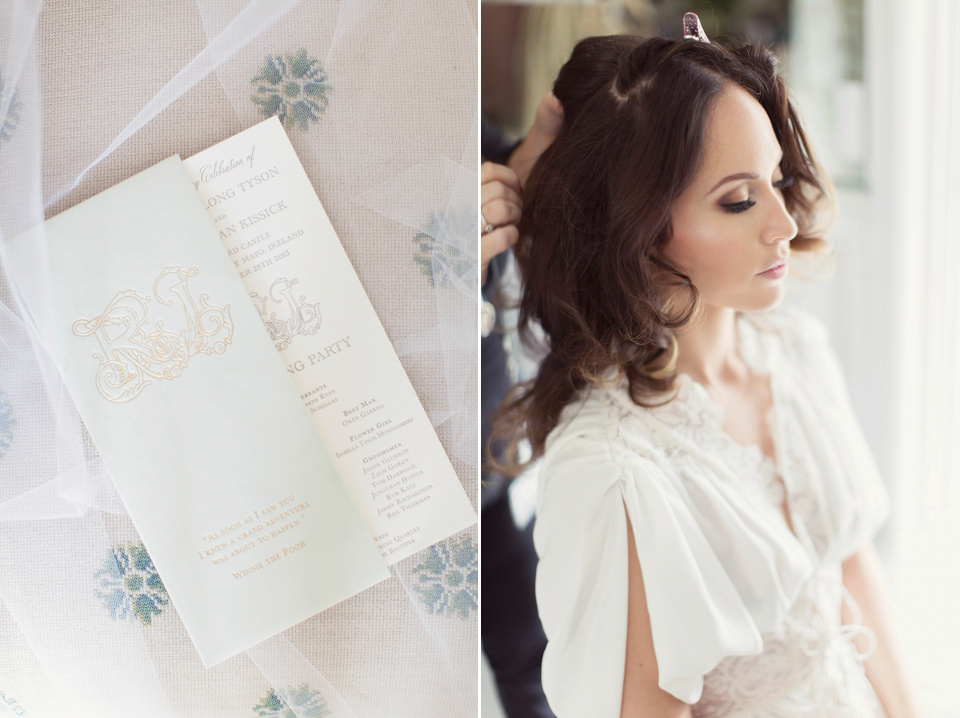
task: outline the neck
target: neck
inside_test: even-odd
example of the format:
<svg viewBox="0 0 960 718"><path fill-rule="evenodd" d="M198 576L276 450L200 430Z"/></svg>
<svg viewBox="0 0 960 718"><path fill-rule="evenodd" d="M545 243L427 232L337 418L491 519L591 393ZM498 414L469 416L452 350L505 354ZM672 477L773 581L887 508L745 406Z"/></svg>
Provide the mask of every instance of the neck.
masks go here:
<svg viewBox="0 0 960 718"><path fill-rule="evenodd" d="M677 373L687 373L695 380L705 385L717 385L737 380L743 376L745 365L738 352L738 341L736 323L736 309L703 304L701 312L689 323L677 331L678 350Z"/></svg>

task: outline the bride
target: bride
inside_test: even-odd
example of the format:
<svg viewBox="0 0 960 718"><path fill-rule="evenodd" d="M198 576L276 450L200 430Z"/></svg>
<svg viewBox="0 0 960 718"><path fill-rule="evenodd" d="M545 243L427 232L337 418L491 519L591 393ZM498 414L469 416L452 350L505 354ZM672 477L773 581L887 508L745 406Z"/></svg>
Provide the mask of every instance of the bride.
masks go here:
<svg viewBox="0 0 960 718"><path fill-rule="evenodd" d="M537 602L548 642L543 661L543 688L558 718L635 716L915 718L923 715L891 630L884 577L871 540L889 514L889 499L851 406L840 366L819 319L783 304L785 276L798 255L816 255L828 247L818 223L832 207L831 185L816 163L772 54L760 47L725 48L708 40L691 12L681 40L619 36L586 38L577 45L553 86L565 112L562 130L535 166L525 193L517 258L524 284L519 309L522 332L538 322L546 335L546 353L536 378L512 392L498 421L498 432L513 439L515 471L517 443L526 439L541 462L535 542L538 551Z"/></svg>

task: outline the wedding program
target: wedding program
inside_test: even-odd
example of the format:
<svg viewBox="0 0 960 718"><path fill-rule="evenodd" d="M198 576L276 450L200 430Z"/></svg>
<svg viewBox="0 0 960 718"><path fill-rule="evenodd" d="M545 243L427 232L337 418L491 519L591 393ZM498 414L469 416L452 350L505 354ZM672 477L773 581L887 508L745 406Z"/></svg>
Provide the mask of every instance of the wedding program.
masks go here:
<svg viewBox="0 0 960 718"><path fill-rule="evenodd" d="M58 215L32 233L13 240L21 248L46 236L52 279L53 307L46 310L39 294L25 296L34 317L47 318L40 327L122 499L205 666L213 665L388 577L390 572L345 488L258 315L236 273L179 157L174 156Z"/></svg>
<svg viewBox="0 0 960 718"><path fill-rule="evenodd" d="M477 518L422 406L282 126L278 119L270 118L184 161L229 257L348 488L388 564L392 564L468 526Z"/></svg>
<svg viewBox="0 0 960 718"><path fill-rule="evenodd" d="M51 285L21 287L27 304L155 566L205 666L212 666L387 578L391 565L474 523L477 517L282 127L274 117L184 162L175 155L62 213L8 243L10 255L36 260L45 246Z"/></svg>

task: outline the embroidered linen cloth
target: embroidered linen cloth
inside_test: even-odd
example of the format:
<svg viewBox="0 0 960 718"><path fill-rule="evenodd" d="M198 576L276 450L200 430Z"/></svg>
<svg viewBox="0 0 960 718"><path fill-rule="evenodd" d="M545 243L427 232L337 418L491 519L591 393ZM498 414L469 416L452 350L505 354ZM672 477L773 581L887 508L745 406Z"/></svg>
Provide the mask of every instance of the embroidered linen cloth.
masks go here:
<svg viewBox="0 0 960 718"><path fill-rule="evenodd" d="M25 230L176 153L186 158L271 116L279 117L471 501L477 495L476 346L477 7L473 2L430 0L402 3L235 0L120 3L6 0L0 4L0 715L211 718L412 716L445 718L476 715L478 561L476 525L392 566L391 578L208 670L204 669L162 582L16 295L15 282L47 282L41 244L32 264L12 265L5 243Z"/></svg>
<svg viewBox="0 0 960 718"><path fill-rule="evenodd" d="M841 584L841 562L874 536L889 514L889 497L850 404L840 366L820 321L800 309L784 306L764 313L737 313L739 353L755 373L770 375L773 404L768 416L776 448L776 462L754 445L742 446L721 429L723 414L704 386L682 373L677 399L647 410L632 403L625 385L592 391L566 411L550 437L541 469L535 542L540 558L537 580L538 605L548 639L543 665L544 690L557 715L620 716L627 622L627 518L633 528L647 598L661 689L692 705L694 717L784 718L788 716L881 717L885 715L864 673L852 636L870 631L859 624L840 626L841 603L846 600L856 616L858 609ZM785 497L793 530L782 511Z"/></svg>

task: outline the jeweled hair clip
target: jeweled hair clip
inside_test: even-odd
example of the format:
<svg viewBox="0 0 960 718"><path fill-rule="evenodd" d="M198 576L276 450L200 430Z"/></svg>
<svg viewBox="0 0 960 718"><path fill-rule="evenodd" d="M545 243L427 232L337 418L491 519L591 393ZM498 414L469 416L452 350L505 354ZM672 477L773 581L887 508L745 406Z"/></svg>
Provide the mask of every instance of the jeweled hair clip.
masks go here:
<svg viewBox="0 0 960 718"><path fill-rule="evenodd" d="M686 12L683 19L684 39L691 39L696 40L710 44L710 41L705 34L698 16L692 12Z"/></svg>

